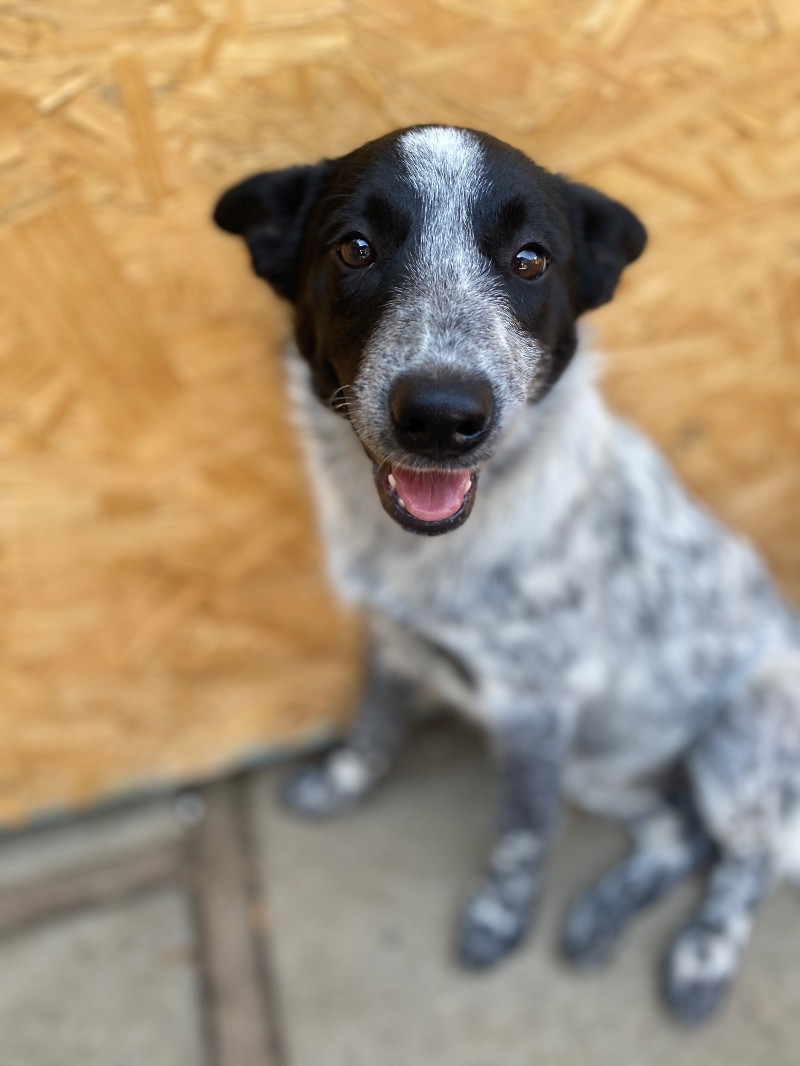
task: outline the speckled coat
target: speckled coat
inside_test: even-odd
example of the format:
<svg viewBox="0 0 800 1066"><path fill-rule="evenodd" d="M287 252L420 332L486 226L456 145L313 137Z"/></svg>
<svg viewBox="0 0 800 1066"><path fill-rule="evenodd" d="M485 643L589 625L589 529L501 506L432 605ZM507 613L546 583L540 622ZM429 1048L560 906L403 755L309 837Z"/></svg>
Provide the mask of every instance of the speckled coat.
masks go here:
<svg viewBox="0 0 800 1066"><path fill-rule="evenodd" d="M565 185L499 143L467 131L420 128L393 135L342 160L331 187L328 170L259 176L225 195L219 224L248 238L257 271L296 305L298 346L288 353L290 391L313 480L332 581L343 597L363 608L369 620L370 656L363 702L350 736L340 747L289 779L286 802L304 814L329 815L361 799L388 771L420 694L429 689L482 726L491 740L497 775L496 837L481 879L462 909L457 954L467 967L490 966L520 942L531 923L561 797L623 821L633 838L633 852L573 903L564 926L563 953L577 965L608 960L631 919L683 877L710 863L711 875L702 903L671 946L663 976L667 1002L682 1021L699 1022L715 1012L735 974L757 905L781 877L800 877L800 624L777 593L756 552L688 496L654 448L637 431L608 412L594 379L595 357L575 346L574 318L612 295L620 271L643 246L629 211L581 187ZM497 431L470 460L481 476L470 518L444 536L417 537L391 520L375 489L376 468L398 458L386 398L399 371L424 366L478 369L494 383ZM356 303L347 336L370 314L348 364L346 335L336 329L357 284L311 252L328 194L333 214L377 173L385 194L380 219L406 214L410 236L396 240L401 269L386 291ZM487 214L485 207L523 184L536 191L525 210L541 224L563 274L536 290L508 280L483 232L508 215L513 198ZM283 231L276 220L274 181L297 190ZM271 243L296 228L294 251ZM253 188L269 207L253 214ZM326 335L336 351L322 359ZM392 213L392 189L403 207Z"/></svg>

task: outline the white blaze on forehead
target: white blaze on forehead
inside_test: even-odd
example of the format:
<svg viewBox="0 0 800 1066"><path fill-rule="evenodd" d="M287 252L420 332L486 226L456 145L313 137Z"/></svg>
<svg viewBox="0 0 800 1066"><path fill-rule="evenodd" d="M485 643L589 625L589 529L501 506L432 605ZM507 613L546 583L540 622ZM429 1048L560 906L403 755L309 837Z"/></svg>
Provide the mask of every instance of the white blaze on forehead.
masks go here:
<svg viewBox="0 0 800 1066"><path fill-rule="evenodd" d="M402 251L403 282L394 289L365 349L351 395L351 414L356 433L374 455L385 457L398 449L388 412L390 391L399 376L408 372L450 371L491 380L500 425L511 408L524 402L541 353L536 340L520 329L501 284L479 247L473 221L476 204L493 192L485 150L480 138L470 131L449 127L424 127L402 133L397 141L400 174L419 202L414 237Z"/></svg>
<svg viewBox="0 0 800 1066"><path fill-rule="evenodd" d="M428 267L452 268L454 255L458 255L462 269L470 259L480 265L480 256L476 247L471 218L472 209L486 181L483 163L483 148L475 135L462 129L432 127L412 130L400 136L399 146L404 167L410 183L422 201L423 211L420 260Z"/></svg>

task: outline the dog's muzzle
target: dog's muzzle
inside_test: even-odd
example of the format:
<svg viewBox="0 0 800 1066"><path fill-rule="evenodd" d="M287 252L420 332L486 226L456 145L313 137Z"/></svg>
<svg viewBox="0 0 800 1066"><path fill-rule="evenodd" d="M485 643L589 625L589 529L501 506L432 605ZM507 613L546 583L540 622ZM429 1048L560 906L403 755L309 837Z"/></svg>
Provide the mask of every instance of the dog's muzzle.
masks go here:
<svg viewBox="0 0 800 1066"><path fill-rule="evenodd" d="M491 386L485 378L441 371L409 373L397 379L390 393L389 410L393 435L397 445L408 458L410 463L378 463L376 477L381 502L388 514L407 530L427 535L435 535L451 531L461 525L469 515L474 502L477 479L477 469L468 465L470 455L487 439L495 420L495 404ZM415 458L423 460L425 465L413 466Z"/></svg>

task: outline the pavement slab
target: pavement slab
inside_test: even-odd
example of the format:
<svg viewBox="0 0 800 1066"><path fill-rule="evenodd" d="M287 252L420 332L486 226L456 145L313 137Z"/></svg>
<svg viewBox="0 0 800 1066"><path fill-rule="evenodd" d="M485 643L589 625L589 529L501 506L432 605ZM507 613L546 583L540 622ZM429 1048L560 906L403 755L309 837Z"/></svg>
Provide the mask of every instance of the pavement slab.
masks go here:
<svg viewBox="0 0 800 1066"><path fill-rule="evenodd" d="M280 1061L261 949L261 935L241 777L173 796L124 804L0 839L0 1066L262 1066L276 1066Z"/></svg>
<svg viewBox="0 0 800 1066"><path fill-rule="evenodd" d="M4 1066L205 1066L198 1010L189 915L184 897L167 889L116 905L71 915L4 940L0 954L0 1060Z"/></svg>
<svg viewBox="0 0 800 1066"><path fill-rule="evenodd" d="M625 839L612 824L571 812L554 854L535 937L504 965L487 975L458 972L451 955L455 915L485 852L490 822L490 784L485 758L475 737L458 726L440 725L425 729L398 771L362 809L329 823L309 823L283 812L275 799L281 770L266 771L254 777L250 794L258 861L270 919L269 959L279 1001L288 1066L549 1066L763 1066L796 1066L800 1041L800 902L790 890L780 890L762 912L743 972L724 1016L705 1029L690 1032L677 1026L662 1009L657 990L658 967L668 941L690 911L700 886L687 883L638 922L612 967L592 975L576 974L557 959L558 925L569 899L625 851Z"/></svg>

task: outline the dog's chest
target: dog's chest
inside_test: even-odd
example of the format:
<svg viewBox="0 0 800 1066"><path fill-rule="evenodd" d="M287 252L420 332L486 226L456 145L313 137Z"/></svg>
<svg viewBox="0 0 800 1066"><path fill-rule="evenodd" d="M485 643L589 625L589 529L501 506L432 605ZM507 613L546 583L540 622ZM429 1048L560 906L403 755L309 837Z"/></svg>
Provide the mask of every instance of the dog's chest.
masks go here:
<svg viewBox="0 0 800 1066"><path fill-rule="evenodd" d="M535 530L543 526L543 513L522 514L516 493L517 510L499 506L497 496L482 484L469 523L447 536L427 538L405 532L384 513L375 490L371 465L347 422L323 409L310 408L306 439L330 575L342 598L392 623L398 636L391 638L407 669L467 713L480 719L492 718L498 706L534 705L538 697L557 698L553 688L567 684L584 704L604 699L612 668L605 650L586 645L585 633L599 630L588 621L597 606L577 588L575 551L586 554L585 566L591 566L591 543L573 542L568 550L540 556Z"/></svg>
<svg viewBox="0 0 800 1066"><path fill-rule="evenodd" d="M435 540L415 537L392 525L377 503L371 524L357 517L356 500L375 497L373 487L354 478L328 483L319 499L333 578L341 593L351 601L389 621L407 638L395 642L401 666L471 717L490 725L497 715L547 704L572 709L582 720L577 743L587 759L616 761L621 750L634 769L662 761L662 754L679 749L692 732L692 699L682 700L671 679L686 683L688 646L658 649L659 658L670 663L669 675L655 692L652 677L662 671L644 657L619 657L617 644L629 643L630 635L618 643L607 629L600 601L584 593L575 581L580 547L534 564L513 536L504 543L502 528L491 539L481 527L480 498L476 503L475 524ZM335 499L325 498L336 484Z"/></svg>
<svg viewBox="0 0 800 1066"><path fill-rule="evenodd" d="M467 663L472 673L484 675L500 669L494 660L510 658L513 646L529 649L537 647L535 618L523 609L523 600L542 600L551 590L552 598L564 598L564 581L558 563L520 580L518 542L522 539L519 523L494 521L491 502L480 492L468 524L445 536L426 538L402 530L383 512L374 483L372 466L347 421L315 403L309 404L305 393L300 395L303 438L307 450L331 581L344 600L388 618L399 627L446 651L449 658Z"/></svg>

